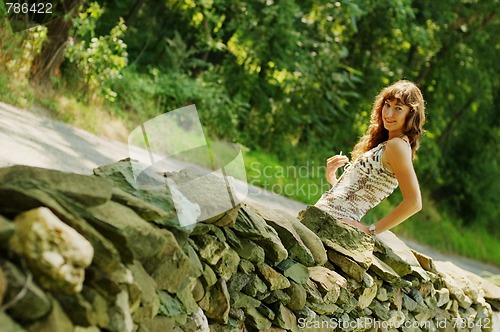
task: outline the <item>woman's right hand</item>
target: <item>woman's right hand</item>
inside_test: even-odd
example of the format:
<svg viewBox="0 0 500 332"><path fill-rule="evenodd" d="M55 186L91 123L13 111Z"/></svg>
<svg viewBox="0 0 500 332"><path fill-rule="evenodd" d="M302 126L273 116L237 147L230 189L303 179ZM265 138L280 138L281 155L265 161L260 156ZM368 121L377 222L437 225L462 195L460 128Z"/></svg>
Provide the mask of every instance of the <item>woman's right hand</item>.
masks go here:
<svg viewBox="0 0 500 332"><path fill-rule="evenodd" d="M349 161L348 157L343 155L336 155L327 159L326 166L326 178L328 182L332 185L334 185L337 183L336 172L338 168L342 167L348 163Z"/></svg>

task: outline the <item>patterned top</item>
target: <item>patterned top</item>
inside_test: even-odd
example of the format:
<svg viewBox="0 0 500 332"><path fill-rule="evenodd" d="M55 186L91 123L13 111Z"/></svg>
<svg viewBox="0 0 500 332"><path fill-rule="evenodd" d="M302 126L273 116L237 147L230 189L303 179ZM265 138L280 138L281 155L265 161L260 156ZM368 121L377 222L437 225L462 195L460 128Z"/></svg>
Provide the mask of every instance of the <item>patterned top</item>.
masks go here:
<svg viewBox="0 0 500 332"><path fill-rule="evenodd" d="M315 205L332 216L337 219L350 219L358 221L372 208L378 204L385 198L391 194L398 185L395 175L384 166L382 162L382 155L386 145L387 141L385 141L365 153L346 169L337 182L332 188L325 192Z"/></svg>

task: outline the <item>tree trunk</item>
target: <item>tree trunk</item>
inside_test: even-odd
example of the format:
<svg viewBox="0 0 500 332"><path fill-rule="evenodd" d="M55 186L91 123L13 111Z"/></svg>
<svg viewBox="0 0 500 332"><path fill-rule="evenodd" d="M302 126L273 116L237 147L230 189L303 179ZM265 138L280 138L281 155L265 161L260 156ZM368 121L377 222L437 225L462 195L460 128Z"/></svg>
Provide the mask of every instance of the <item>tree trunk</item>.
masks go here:
<svg viewBox="0 0 500 332"><path fill-rule="evenodd" d="M61 15L52 20L47 23L47 39L43 45L40 53L35 58L31 67L30 77L30 81L37 85L44 85L52 75L59 75L59 70L60 66L64 60L64 52L69 34L69 32L73 25L72 18L77 15L80 7L84 0L63 0L60 7L56 9Z"/></svg>

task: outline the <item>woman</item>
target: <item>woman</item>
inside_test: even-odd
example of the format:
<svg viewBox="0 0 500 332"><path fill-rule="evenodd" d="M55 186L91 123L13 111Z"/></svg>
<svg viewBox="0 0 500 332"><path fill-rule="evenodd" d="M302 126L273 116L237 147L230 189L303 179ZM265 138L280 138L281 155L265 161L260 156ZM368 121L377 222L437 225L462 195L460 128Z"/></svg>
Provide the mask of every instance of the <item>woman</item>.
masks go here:
<svg viewBox="0 0 500 332"><path fill-rule="evenodd" d="M422 206L421 197L418 181L413 166L414 155L419 146L419 141L423 133L423 126L425 122L425 107L422 93L414 83L403 80L395 83L383 89L376 98L373 106L370 125L367 131L354 148L352 152L353 163L349 164L349 159L341 154L332 157L327 160L326 178L333 187L324 194L318 201L315 206L325 211L337 219L360 229L368 234L378 234L399 224L420 210ZM392 212L369 227L360 223L361 218L372 208L393 192L398 183L404 199ZM339 179L335 177L338 168L347 164L346 169Z"/></svg>

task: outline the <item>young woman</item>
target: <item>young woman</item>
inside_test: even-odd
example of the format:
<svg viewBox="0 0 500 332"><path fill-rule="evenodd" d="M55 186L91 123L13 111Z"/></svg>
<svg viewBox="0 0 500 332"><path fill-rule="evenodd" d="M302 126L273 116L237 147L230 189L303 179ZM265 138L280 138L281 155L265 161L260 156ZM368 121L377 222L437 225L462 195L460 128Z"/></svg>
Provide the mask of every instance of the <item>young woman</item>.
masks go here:
<svg viewBox="0 0 500 332"><path fill-rule="evenodd" d="M414 155L419 146L419 141L423 133L423 126L425 122L425 108L424 101L421 91L414 83L403 80L395 83L383 89L376 98L373 106L370 125L367 131L354 148L351 154L353 160L352 165L346 156L338 155L328 158L326 175L327 179L332 186L318 201L315 206L327 212L336 219L347 223L362 230L368 234L378 234L397 225L422 209L422 205L419 185L413 166ZM398 184L403 196L403 200L392 212L372 225L367 226L360 223L361 218L371 209L392 193ZM346 165L346 170L337 180L336 175L337 169Z"/></svg>

